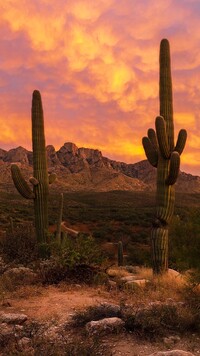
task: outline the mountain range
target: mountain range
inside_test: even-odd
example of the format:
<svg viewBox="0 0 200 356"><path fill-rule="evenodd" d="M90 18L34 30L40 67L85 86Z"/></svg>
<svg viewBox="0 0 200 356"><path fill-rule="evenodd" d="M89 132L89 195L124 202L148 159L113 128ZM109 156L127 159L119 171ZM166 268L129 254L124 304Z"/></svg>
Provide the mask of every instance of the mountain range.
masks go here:
<svg viewBox="0 0 200 356"><path fill-rule="evenodd" d="M131 164L120 162L104 157L99 149L79 148L73 143L67 141L57 152L52 145L47 146L47 159L49 172L55 172L58 178L55 185L57 189L69 191L105 191L116 190L147 191L155 189L156 175L156 169L151 166L146 159L137 163ZM10 168L11 164L15 162L20 166L24 176L28 179L32 174L32 167L33 157L32 152L27 150L21 146L7 151L0 148L0 190L8 189L11 191L15 190L11 177ZM187 193L195 193L200 192L200 177L182 172L180 172L176 185L176 191Z"/></svg>

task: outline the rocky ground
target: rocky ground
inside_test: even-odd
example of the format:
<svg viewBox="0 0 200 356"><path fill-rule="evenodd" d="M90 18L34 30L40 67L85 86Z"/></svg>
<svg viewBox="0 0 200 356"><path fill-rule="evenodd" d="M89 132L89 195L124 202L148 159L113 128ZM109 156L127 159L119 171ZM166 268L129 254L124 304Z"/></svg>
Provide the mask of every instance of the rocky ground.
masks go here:
<svg viewBox="0 0 200 356"><path fill-rule="evenodd" d="M63 282L56 286L43 286L37 283L35 274L31 271L22 267L9 268L2 274L0 294L1 298L0 311L0 355L73 355L116 355L128 355L187 356L200 354L200 337L195 332L187 331L180 333L175 329L168 330L163 333L149 337L149 330L146 323L147 337L141 327L141 319L147 321L150 316L156 321L157 313L165 309L170 313L170 309L176 311L185 304L180 301L174 293L173 286L171 295L175 298L169 298L170 293L166 290L156 294L144 289L144 282L149 276L143 274L144 279L138 274L122 269L113 268L108 271L109 283L103 286L87 286L83 284L71 284ZM134 311L134 323L138 326L138 330L127 327L127 319L130 325L130 309ZM152 327L159 331L159 325L153 322ZM180 280L180 279L177 274L173 282ZM23 273L24 279L18 276ZM161 322L160 328L164 327L160 318Z"/></svg>

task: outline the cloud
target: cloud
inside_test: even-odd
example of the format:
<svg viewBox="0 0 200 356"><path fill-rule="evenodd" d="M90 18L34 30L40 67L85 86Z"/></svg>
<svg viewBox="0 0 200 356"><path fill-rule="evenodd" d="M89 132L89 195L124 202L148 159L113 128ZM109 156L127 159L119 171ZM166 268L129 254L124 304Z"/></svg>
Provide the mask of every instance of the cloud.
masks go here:
<svg viewBox="0 0 200 356"><path fill-rule="evenodd" d="M200 173L200 163L198 159L200 148L200 124L199 103L200 91L199 82L200 58L200 33L199 29L200 13L200 5L198 1L184 0L175 2L171 0L151 1L85 0L51 0L9 0L0 5L1 14L0 27L1 40L0 45L1 54L0 63L0 104L1 108L0 119L2 131L0 138L0 147L5 148L22 145L31 148L30 127L30 116L31 94L34 89L39 89L42 94L45 116L46 142L54 144L58 149L65 141L74 141L77 145L100 148L103 154L122 161L133 162L145 158L141 143L141 139L149 127L154 127L155 118L159 112L158 92L159 50L159 41L165 37L169 39L171 47L174 101L175 132L185 127L189 132L186 152L182 160L182 171L185 166L188 170L187 159L191 162L189 169Z"/></svg>

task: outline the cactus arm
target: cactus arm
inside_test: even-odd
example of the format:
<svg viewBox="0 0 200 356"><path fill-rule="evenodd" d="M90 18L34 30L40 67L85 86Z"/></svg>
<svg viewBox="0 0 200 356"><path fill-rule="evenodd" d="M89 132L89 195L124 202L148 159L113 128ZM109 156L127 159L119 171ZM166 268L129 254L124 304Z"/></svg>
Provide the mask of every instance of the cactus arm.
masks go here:
<svg viewBox="0 0 200 356"><path fill-rule="evenodd" d="M48 177L49 183L50 184L54 183L57 178L57 175L55 173L51 173L51 175L50 173Z"/></svg>
<svg viewBox="0 0 200 356"><path fill-rule="evenodd" d="M158 142L155 130L151 128L149 129L148 130L148 134L147 132L149 140L151 141L152 145L157 152L158 152Z"/></svg>
<svg viewBox="0 0 200 356"><path fill-rule="evenodd" d="M143 137L142 141L143 147L145 151L145 153L149 162L152 166L157 167L158 158L158 154L149 138L147 137Z"/></svg>
<svg viewBox="0 0 200 356"><path fill-rule="evenodd" d="M177 151L180 156L182 152L183 152L187 138L187 131L185 129L181 129L178 135L178 137L176 145L174 149L174 151Z"/></svg>
<svg viewBox="0 0 200 356"><path fill-rule="evenodd" d="M33 177L31 177L30 176L29 181L33 186L37 186L39 183L37 179Z"/></svg>
<svg viewBox="0 0 200 356"><path fill-rule="evenodd" d="M161 154L163 157L163 158L167 159L170 157L170 153L169 146L167 139L166 124L164 118L160 116L159 115L156 119L155 123L157 136L159 146Z"/></svg>
<svg viewBox="0 0 200 356"><path fill-rule="evenodd" d="M15 186L18 191L24 198L29 199L34 199L35 196L33 192L23 177L19 168L16 164L12 164L11 167L11 172L13 181Z"/></svg>
<svg viewBox="0 0 200 356"><path fill-rule="evenodd" d="M172 152L170 159L170 164L168 178L167 176L166 183L167 185L171 185L175 184L176 181L178 177L180 166L180 156L178 152L174 151L175 152Z"/></svg>

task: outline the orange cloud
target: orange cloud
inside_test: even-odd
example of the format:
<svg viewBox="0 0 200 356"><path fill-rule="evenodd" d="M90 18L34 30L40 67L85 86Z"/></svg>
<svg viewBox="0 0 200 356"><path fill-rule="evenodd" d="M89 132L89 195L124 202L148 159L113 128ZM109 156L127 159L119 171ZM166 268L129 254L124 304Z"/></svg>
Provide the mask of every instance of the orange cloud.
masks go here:
<svg viewBox="0 0 200 356"><path fill-rule="evenodd" d="M174 94L174 115L176 133L181 128L186 128L188 132L187 148L182 160L183 168L187 167L190 159L190 170L200 171L199 155L200 151L200 127L199 102L200 92L199 81L200 55L199 51L200 41L199 23L200 19L200 5L197 1L183 0L181 2L148 0L141 1L129 0L125 2L116 0L68 0L51 0L9 0L0 5L1 14L0 27L1 40L0 45L1 54L0 97L1 112L0 117L1 126L0 147L24 145L30 149L30 116L31 94L34 89L40 89L43 98L47 143L53 143L58 149L65 141L74 141L77 145L100 148L105 155L130 162L146 158L140 141L149 127L154 127L155 118L159 112L158 91L159 41L165 36L170 40Z"/></svg>

